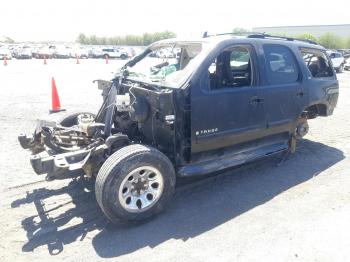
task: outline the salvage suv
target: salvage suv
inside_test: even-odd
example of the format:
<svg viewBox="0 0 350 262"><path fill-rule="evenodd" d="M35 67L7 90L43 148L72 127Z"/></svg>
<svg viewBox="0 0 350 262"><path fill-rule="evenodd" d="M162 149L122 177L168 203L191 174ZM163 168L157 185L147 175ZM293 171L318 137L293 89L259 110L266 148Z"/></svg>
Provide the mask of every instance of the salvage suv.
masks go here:
<svg viewBox="0 0 350 262"><path fill-rule="evenodd" d="M296 141L308 132L308 120L332 114L337 102L339 86L337 78L325 49L311 41L291 38L277 37L265 34L249 34L243 37L228 34L204 37L194 41L173 39L157 42L148 47L144 52L126 63L111 81L98 80L98 88L102 90L103 102L98 113L84 112L69 114L63 112L51 114L47 118L38 120L33 136L19 135L19 141L23 148L30 149L33 153L29 160L36 174L47 174L47 180L60 179L83 173L89 177L96 177L95 192L98 203L104 213L112 222L125 221L142 221L160 212L170 201L175 189L176 177L196 177L242 164L264 157L278 154L284 159L288 152L295 152ZM153 51L170 50L178 55L174 58L155 58L149 56Z"/></svg>

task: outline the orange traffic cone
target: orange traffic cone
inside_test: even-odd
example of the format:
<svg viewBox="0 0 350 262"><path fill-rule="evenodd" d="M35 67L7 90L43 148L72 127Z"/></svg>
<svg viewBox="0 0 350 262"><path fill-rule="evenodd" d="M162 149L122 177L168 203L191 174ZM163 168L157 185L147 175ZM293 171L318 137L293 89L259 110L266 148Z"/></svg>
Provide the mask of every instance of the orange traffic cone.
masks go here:
<svg viewBox="0 0 350 262"><path fill-rule="evenodd" d="M79 57L76 53L76 64L80 64L79 59Z"/></svg>
<svg viewBox="0 0 350 262"><path fill-rule="evenodd" d="M106 54L105 58L106 64L109 64L108 57Z"/></svg>
<svg viewBox="0 0 350 262"><path fill-rule="evenodd" d="M46 56L44 56L44 65L47 65Z"/></svg>
<svg viewBox="0 0 350 262"><path fill-rule="evenodd" d="M66 109L61 109L60 101L56 86L56 84L54 79L53 76L51 80L52 98L52 109L48 112L52 113L61 112L59 111L63 111Z"/></svg>
<svg viewBox="0 0 350 262"><path fill-rule="evenodd" d="M4 66L7 66L8 65L7 61L7 57L4 57Z"/></svg>

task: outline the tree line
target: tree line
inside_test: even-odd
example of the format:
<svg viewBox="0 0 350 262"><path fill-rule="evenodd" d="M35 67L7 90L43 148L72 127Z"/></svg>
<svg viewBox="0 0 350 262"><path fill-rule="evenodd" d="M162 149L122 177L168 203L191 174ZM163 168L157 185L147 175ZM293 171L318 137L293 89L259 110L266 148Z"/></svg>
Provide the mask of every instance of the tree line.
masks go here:
<svg viewBox="0 0 350 262"><path fill-rule="evenodd" d="M314 41L328 49L350 49L350 33L349 31L349 36L346 38L340 36L330 32L327 32L323 34L319 37L317 37L309 33L305 32L305 33L295 35L285 34L274 34L277 35L288 37L301 38L310 40ZM238 34L242 34L242 35L250 31L246 30L248 29L240 28L234 28L232 32Z"/></svg>
<svg viewBox="0 0 350 262"><path fill-rule="evenodd" d="M81 44L96 45L119 45L142 46L146 46L154 42L165 39L172 38L176 37L176 34L170 31L163 31L161 32L149 33L145 33L141 35L127 35L123 36L105 37L101 37L94 35L87 35L80 33L76 41Z"/></svg>
<svg viewBox="0 0 350 262"><path fill-rule="evenodd" d="M317 37L309 33L306 33L294 35L285 35L293 37L311 40L318 43L319 44L328 49L350 49L350 36L347 38L345 38L330 32L326 32L319 37Z"/></svg>

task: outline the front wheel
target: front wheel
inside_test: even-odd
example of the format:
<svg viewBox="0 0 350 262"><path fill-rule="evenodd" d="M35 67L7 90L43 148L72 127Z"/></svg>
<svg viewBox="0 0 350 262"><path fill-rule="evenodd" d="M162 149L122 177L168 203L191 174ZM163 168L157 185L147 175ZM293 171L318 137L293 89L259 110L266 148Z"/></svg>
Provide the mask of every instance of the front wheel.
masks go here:
<svg viewBox="0 0 350 262"><path fill-rule="evenodd" d="M111 222L116 223L120 221L138 222L143 221L161 212L171 199L174 192L176 179L173 165L165 155L153 148L141 145L130 145L119 150L109 157L102 166L97 176L95 188L96 197L99 205L104 213Z"/></svg>

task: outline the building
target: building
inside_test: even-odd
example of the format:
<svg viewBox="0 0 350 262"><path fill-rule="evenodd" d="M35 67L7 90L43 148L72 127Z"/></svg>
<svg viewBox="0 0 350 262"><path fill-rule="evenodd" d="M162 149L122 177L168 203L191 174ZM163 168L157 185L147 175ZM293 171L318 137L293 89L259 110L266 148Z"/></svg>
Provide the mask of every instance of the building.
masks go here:
<svg viewBox="0 0 350 262"><path fill-rule="evenodd" d="M320 25L298 26L288 26L266 27L255 27L251 30L254 32L264 32L268 34L289 35L296 35L305 33L309 33L317 37L319 37L324 34L330 32L328 33L332 33L341 37L350 37L350 24L341 24L339 25Z"/></svg>

